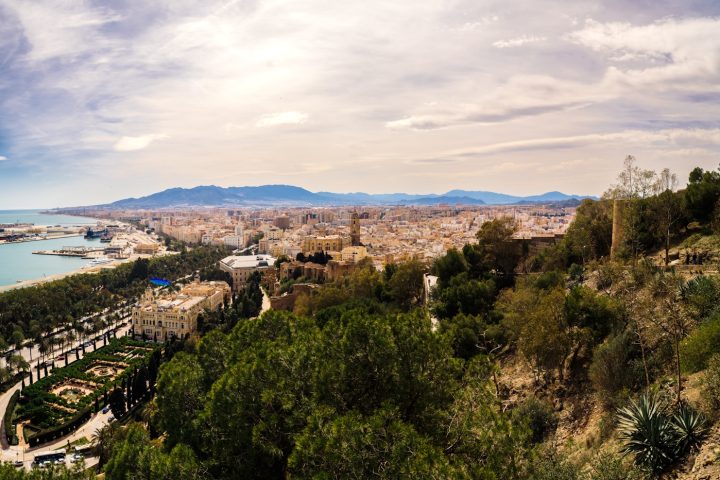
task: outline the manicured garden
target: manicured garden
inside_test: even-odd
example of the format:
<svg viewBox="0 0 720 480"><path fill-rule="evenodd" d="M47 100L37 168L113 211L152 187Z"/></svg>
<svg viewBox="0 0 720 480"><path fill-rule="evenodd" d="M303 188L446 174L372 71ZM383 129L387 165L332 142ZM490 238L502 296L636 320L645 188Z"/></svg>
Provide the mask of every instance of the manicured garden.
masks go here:
<svg viewBox="0 0 720 480"><path fill-rule="evenodd" d="M25 438L31 447L63 436L79 428L95 413L106 405L114 403L113 410L118 417L147 397L154 385L160 360L159 348L126 337L112 341L107 345L64 367L54 369L51 374L24 388L13 416L12 423L25 422ZM122 409L113 400L121 399Z"/></svg>

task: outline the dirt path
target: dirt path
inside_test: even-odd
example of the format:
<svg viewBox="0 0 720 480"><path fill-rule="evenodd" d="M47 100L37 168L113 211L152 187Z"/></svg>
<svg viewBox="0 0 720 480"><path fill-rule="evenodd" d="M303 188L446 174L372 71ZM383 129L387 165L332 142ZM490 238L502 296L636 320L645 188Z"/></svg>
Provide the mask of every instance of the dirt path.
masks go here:
<svg viewBox="0 0 720 480"><path fill-rule="evenodd" d="M26 422L21 422L16 425L16 435L18 439L18 447L24 449L28 447L24 437L24 425L28 422L24 421Z"/></svg>

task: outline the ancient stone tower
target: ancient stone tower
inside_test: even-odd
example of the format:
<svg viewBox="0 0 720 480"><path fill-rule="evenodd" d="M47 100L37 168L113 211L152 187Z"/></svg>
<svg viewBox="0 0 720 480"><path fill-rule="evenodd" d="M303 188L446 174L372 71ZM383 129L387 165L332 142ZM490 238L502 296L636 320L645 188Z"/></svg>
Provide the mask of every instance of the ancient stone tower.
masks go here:
<svg viewBox="0 0 720 480"><path fill-rule="evenodd" d="M351 219L350 229L351 245L354 246L360 246L360 229L359 216L357 212L353 212Z"/></svg>
<svg viewBox="0 0 720 480"><path fill-rule="evenodd" d="M612 237L610 254L611 258L615 259L622 249L624 241L624 213L625 201L621 199L615 199L613 204L612 225Z"/></svg>

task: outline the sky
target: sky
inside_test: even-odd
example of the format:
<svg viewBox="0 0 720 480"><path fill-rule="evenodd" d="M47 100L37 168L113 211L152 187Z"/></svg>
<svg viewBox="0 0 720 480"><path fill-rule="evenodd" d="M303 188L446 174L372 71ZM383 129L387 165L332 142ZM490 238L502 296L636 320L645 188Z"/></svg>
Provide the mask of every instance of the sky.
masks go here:
<svg viewBox="0 0 720 480"><path fill-rule="evenodd" d="M557 0L365 0L357 3L332 0L114 0L0 0L0 208L31 208L98 204L178 186L290 184L318 191L386 193L442 193L455 188L525 195L554 190L577 194L600 194L614 181L626 155L634 154L640 167L657 170L670 167L684 181L694 166L715 170L720 162L720 8L718 0Z"/></svg>

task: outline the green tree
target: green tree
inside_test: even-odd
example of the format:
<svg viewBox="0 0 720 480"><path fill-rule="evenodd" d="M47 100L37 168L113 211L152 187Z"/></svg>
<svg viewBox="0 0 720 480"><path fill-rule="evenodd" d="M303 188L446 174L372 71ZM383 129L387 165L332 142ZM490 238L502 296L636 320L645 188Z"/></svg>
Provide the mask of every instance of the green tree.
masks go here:
<svg viewBox="0 0 720 480"><path fill-rule="evenodd" d="M714 212L714 208L720 198L720 171L704 171L701 167L697 167L690 172L689 180L684 197L687 210L694 219L701 222L705 222L709 221Z"/></svg>
<svg viewBox="0 0 720 480"><path fill-rule="evenodd" d="M207 391L220 378L227 368L230 359L231 347L227 336L219 330L213 330L203 337L197 347L197 359L203 371L203 381Z"/></svg>
<svg viewBox="0 0 720 480"><path fill-rule="evenodd" d="M468 274L465 272L453 277L447 282L435 289L433 296L434 300L432 308L435 315L439 318L451 318L459 314L474 315L486 315L491 311L496 293L496 285L494 279L480 280L469 279Z"/></svg>
<svg viewBox="0 0 720 480"><path fill-rule="evenodd" d="M171 361L161 366L159 377L157 381L157 394L155 402L158 408L157 412L159 425L167 433L169 446L182 442L196 442L200 440L196 427L196 418L204 406L204 400L206 392L204 388L204 373L194 356L179 351Z"/></svg>
<svg viewBox="0 0 720 480"><path fill-rule="evenodd" d="M528 313L527 322L523 330L518 344L521 352L529 361L537 367L547 370L556 369L561 380L563 379L563 371L564 361L569 353L572 339L568 331L567 321L562 306L564 295L561 291L555 290L544 295L533 310Z"/></svg>
<svg viewBox="0 0 720 480"><path fill-rule="evenodd" d="M475 277L485 273L508 274L513 274L522 255L522 251L512 237L516 229L513 221L508 218L500 218L484 223L476 234L478 243L468 250L472 253L465 256L469 258L470 269Z"/></svg>
<svg viewBox="0 0 720 480"><path fill-rule="evenodd" d="M467 271L468 267L466 260L462 253L456 249L453 248L448 250L445 255L436 259L433 264L432 271L434 275L438 276L438 280L441 286L448 282L453 277L463 272Z"/></svg>
<svg viewBox="0 0 720 480"><path fill-rule="evenodd" d="M341 416L331 409L323 408L315 412L310 419L308 425L300 435L289 461L290 475L302 478L372 478L385 479L408 478L463 478L461 470L451 467L443 451L417 432L412 426L399 420L399 412L389 408L381 408L368 418L354 411Z"/></svg>
<svg viewBox="0 0 720 480"><path fill-rule="evenodd" d="M141 425L133 423L126 428L118 431L114 439L114 446L112 454L104 468L105 475L108 480L125 480L133 478L148 478L141 471L141 456L149 443L149 438L147 433Z"/></svg>
<svg viewBox="0 0 720 480"><path fill-rule="evenodd" d="M424 290L424 280L425 267L419 260L411 260L410 261L399 264L388 282L388 287L393 300L398 303L400 307L406 310L422 303Z"/></svg>
<svg viewBox="0 0 720 480"><path fill-rule="evenodd" d="M679 229L680 221L685 217L681 196L674 192L677 185L677 181L674 174L670 173L669 169L665 169L661 172L657 187L658 193L651 200L650 209L655 228L663 240L662 242L665 252L665 265L669 265L669 252L673 235L675 235Z"/></svg>
<svg viewBox="0 0 720 480"><path fill-rule="evenodd" d="M114 416L118 419L123 417L126 412L126 403L125 396L123 392L123 389L118 387L113 390L110 395L109 400L110 407L112 411Z"/></svg>

